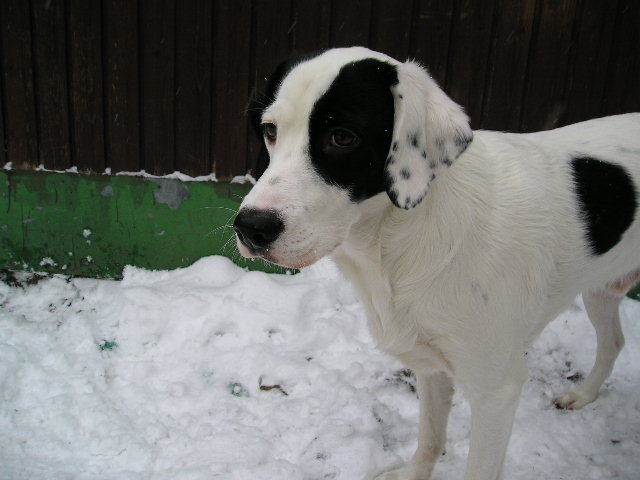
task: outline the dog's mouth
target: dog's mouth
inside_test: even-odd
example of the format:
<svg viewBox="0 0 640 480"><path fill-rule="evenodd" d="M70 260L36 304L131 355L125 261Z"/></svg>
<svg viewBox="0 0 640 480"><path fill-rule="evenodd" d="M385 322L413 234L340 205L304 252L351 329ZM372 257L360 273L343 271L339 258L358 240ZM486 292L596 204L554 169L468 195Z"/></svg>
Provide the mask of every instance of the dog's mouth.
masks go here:
<svg viewBox="0 0 640 480"><path fill-rule="evenodd" d="M244 258L251 259L261 259L285 268L298 269L307 267L317 262L322 257L317 255L312 251L291 256L280 253L277 249L269 248L259 249L249 247L237 237L237 246L240 253Z"/></svg>

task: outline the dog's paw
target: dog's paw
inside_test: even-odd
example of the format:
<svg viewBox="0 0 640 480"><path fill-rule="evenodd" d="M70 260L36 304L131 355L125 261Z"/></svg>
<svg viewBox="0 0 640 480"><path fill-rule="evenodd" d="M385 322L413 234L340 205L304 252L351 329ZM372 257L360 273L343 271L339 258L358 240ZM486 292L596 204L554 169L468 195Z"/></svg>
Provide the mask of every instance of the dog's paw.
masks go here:
<svg viewBox="0 0 640 480"><path fill-rule="evenodd" d="M388 472L382 474L376 477L375 476L375 480L428 480L431 478L430 473L430 468L427 476L416 474L413 468L412 469L410 464L405 467Z"/></svg>
<svg viewBox="0 0 640 480"><path fill-rule="evenodd" d="M580 392L576 391L572 391L558 397L554 401L556 408L561 409L576 410L581 408L595 400L596 395L586 395Z"/></svg>

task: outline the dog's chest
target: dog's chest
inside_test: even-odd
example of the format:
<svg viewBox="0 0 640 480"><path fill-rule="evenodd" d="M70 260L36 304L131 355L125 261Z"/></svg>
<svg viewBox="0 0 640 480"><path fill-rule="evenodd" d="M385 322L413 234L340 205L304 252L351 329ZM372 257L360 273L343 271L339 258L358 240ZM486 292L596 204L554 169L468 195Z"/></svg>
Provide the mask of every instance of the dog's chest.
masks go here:
<svg viewBox="0 0 640 480"><path fill-rule="evenodd" d="M424 324L417 319L411 305L405 303L393 294L394 289L380 270L379 266L366 262L360 263L351 258L338 255L334 257L346 275L356 287L366 309L369 329L379 348L397 357L410 368L418 372L446 371L454 373L436 334L427 330Z"/></svg>

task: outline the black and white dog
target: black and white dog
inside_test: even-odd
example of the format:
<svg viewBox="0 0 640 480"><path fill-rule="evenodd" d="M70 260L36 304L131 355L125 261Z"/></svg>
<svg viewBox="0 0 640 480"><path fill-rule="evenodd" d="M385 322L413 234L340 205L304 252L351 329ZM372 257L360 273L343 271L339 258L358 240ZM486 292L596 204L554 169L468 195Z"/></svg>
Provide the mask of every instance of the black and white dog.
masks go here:
<svg viewBox="0 0 640 480"><path fill-rule="evenodd" d="M637 185L640 180L640 113L593 120L547 132L515 134L471 130L467 117L416 62L403 63L364 48L334 49L298 62L281 64L271 81L258 117L270 158L269 167L243 202L234 224L240 252L247 257L260 257L285 266L300 268L330 254L348 278L354 282L366 305L370 329L382 349L398 357L416 372L421 409L419 447L409 466L378 476L378 480L427 480L443 450L454 381L463 389L471 405L472 425L466 480L497 480L500 476L521 388L527 376L524 351L547 323L569 306L581 291L598 339L597 361L588 377L578 389L556 398L557 406L576 410L594 400L624 343L617 310L622 297L640 278L640 230Z"/></svg>

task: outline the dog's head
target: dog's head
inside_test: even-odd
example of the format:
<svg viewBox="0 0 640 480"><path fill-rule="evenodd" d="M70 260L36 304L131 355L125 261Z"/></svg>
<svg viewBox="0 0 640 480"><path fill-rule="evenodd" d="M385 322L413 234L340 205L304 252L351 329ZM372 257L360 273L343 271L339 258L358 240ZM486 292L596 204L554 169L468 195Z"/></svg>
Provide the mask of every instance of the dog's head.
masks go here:
<svg viewBox="0 0 640 480"><path fill-rule="evenodd" d="M401 63L385 55L362 48L354 48L327 50L318 56L281 64L268 83L266 94L252 105L252 117L263 137L270 159L269 166L243 202L234 224L240 252L247 257L261 257L281 265L298 268L312 263L331 252L344 241L352 224L358 219L360 203L384 191L397 208L412 209L422 201L440 170L449 167L473 138L468 119L460 107L444 94L423 68L412 62Z"/></svg>

